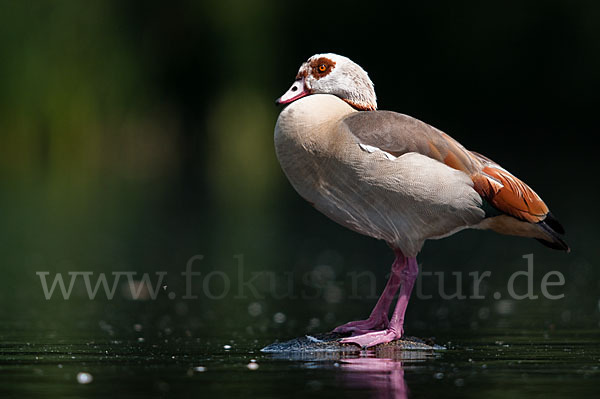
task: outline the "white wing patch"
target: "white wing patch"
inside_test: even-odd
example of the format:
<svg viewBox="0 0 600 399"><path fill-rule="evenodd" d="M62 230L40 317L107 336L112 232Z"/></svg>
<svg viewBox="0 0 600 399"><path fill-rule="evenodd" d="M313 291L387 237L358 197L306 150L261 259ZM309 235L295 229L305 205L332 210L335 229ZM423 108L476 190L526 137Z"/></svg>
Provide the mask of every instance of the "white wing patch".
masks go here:
<svg viewBox="0 0 600 399"><path fill-rule="evenodd" d="M360 148L365 151L369 153L381 152L390 160L394 160L398 158L389 153L380 149L380 148L364 144L359 143Z"/></svg>

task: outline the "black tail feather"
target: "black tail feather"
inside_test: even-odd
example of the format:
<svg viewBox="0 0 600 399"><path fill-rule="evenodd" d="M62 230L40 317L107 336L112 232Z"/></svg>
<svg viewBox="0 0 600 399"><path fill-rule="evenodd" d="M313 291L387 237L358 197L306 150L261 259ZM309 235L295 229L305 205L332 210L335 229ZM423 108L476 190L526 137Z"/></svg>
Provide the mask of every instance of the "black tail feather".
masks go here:
<svg viewBox="0 0 600 399"><path fill-rule="evenodd" d="M545 246L556 250L562 250L568 252L570 252L570 248L567 243L563 240L559 238L556 238L555 241L549 241L542 239L535 239Z"/></svg>
<svg viewBox="0 0 600 399"><path fill-rule="evenodd" d="M548 226L549 227L557 233L563 235L565 234L565 230L564 228L560 223L552 214L553 213L548 213L545 218L543 222L547 224Z"/></svg>
<svg viewBox="0 0 600 399"><path fill-rule="evenodd" d="M550 240L540 239L536 239L542 244L553 249L566 251L567 252L571 252L568 244L559 236L565 234L565 231L563 227L554 216L549 212L544 220L538 223L537 223L551 238Z"/></svg>

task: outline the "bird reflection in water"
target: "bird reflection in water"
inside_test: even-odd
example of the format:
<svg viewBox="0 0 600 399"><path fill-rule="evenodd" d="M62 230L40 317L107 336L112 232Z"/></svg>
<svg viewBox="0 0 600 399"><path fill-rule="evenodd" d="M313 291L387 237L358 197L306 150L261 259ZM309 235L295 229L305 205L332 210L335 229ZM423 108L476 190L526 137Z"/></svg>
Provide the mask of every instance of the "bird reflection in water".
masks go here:
<svg viewBox="0 0 600 399"><path fill-rule="evenodd" d="M393 398L402 399L408 397L409 390L404 375L404 368L413 363L423 362L436 356L433 351L411 350L399 350L393 347L382 347L376 351L361 352L360 356L343 358L339 359L339 367L343 372L338 374L341 384L348 388L360 390L368 390L372 392L372 397L379 398Z"/></svg>
<svg viewBox="0 0 600 399"><path fill-rule="evenodd" d="M297 338L284 342L276 342L260 350L272 359L285 361L299 362L303 368L318 369L330 371L335 371L335 384L356 391L369 392L371 397L382 398L406 398L410 392L404 377L404 368L442 356L440 351L445 348L436 344L412 337L396 341L392 344L382 345L362 351L357 345L339 345L339 336L334 333L328 333L315 336L306 336ZM321 381L315 380L312 386L317 387L323 383L330 383L331 374L324 372L321 376Z"/></svg>

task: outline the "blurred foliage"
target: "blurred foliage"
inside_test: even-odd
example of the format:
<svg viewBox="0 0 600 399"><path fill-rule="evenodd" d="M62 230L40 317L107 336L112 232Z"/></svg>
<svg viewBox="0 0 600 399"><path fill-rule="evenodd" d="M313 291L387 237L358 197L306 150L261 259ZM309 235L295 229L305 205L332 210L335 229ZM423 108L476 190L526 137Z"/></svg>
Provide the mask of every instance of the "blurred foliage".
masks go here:
<svg viewBox="0 0 600 399"><path fill-rule="evenodd" d="M595 148L586 144L596 127L597 93L600 89L600 8L596 2L380 2L325 2L321 4L256 0L149 2L120 1L0 1L0 253L7 288L0 291L4 314L19 318L24 303L29 303L29 318L74 314L74 302L44 302L35 271L95 270L181 271L194 253L206 255L205 268L236 274L235 254L244 254L246 270L310 272L326 262L341 281L347 271L372 269L382 280L391 259L385 245L344 230L313 210L290 188L275 159L271 134L279 111L272 101L288 88L301 62L316 52L334 51L348 56L364 66L374 80L382 108L414 115L450 133L468 147L487 154L532 184L566 225L574 252L569 256L552 252L530 241L472 231L427 245L420 260L431 270L482 268L499 271L520 268L523 253L534 252L545 270L561 269L567 276L569 294L560 306L586 322L597 323L597 230L597 212L583 214L580 204L598 191L589 185ZM309 319L335 313L324 326L369 312L370 301L327 303L323 299L279 301L267 298L261 303L265 310L260 323L248 316L246 301L199 301L179 316L213 320L227 313L228 326L241 327L254 323L272 327L271 314L284 309L299 318L293 328L303 328ZM100 319L112 312L136 319L141 312L160 321L174 312L173 303L119 306L95 301L83 305ZM541 313L541 324L560 321L549 301L536 308L524 306L521 321ZM425 316L418 326L438 317L439 301L413 305ZM454 301L442 322L459 316L467 305ZM464 314L464 326L476 319L478 306Z"/></svg>

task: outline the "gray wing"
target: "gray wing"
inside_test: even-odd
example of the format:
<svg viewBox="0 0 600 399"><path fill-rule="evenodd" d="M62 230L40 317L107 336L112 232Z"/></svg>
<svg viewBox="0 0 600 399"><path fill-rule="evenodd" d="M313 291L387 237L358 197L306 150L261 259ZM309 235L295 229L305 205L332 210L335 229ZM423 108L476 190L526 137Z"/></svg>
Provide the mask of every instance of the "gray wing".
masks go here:
<svg viewBox="0 0 600 399"><path fill-rule="evenodd" d="M469 174L476 172L481 168L481 162L475 157L458 142L443 132L415 118L399 113L388 111L371 111L355 113L347 117L342 121L351 133L356 138L358 143L378 148L397 157L406 153L413 152L430 157L451 167Z"/></svg>

